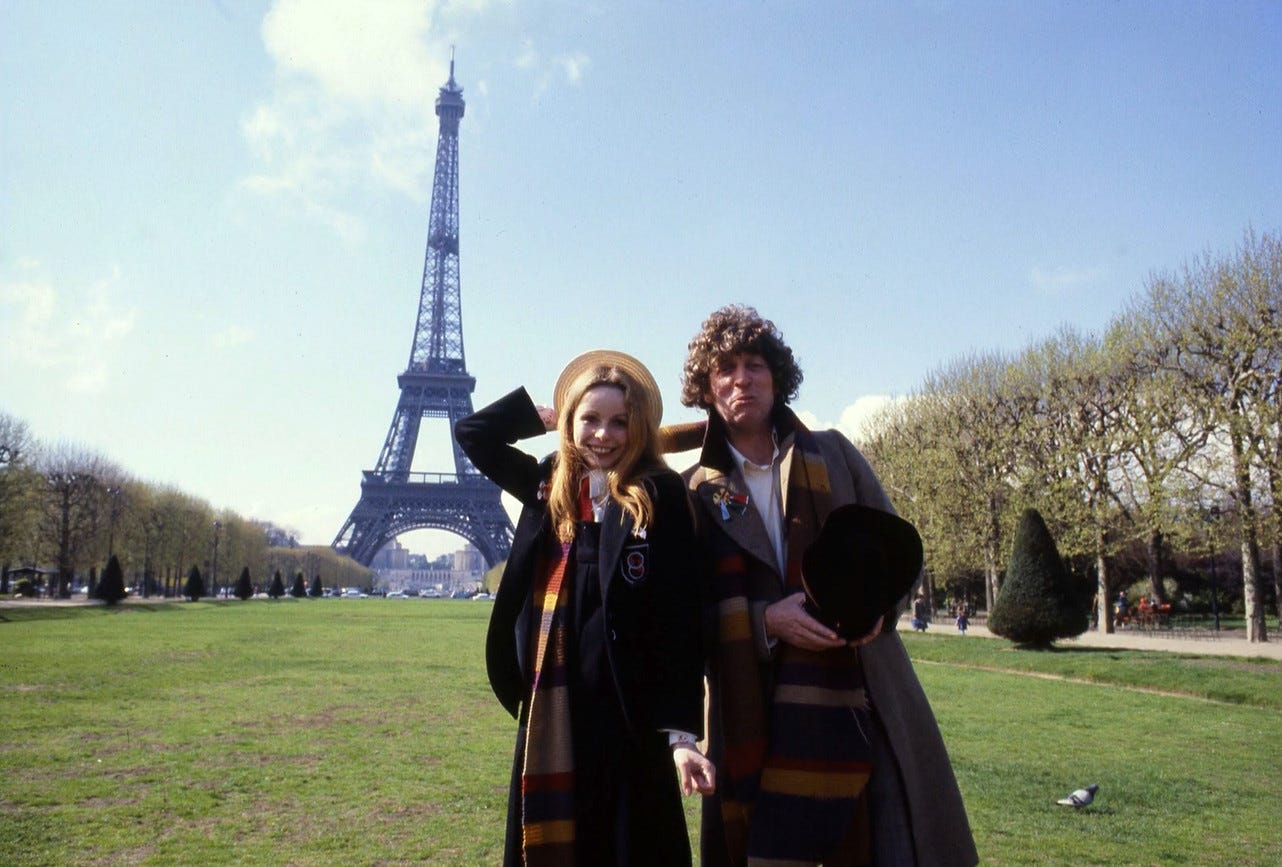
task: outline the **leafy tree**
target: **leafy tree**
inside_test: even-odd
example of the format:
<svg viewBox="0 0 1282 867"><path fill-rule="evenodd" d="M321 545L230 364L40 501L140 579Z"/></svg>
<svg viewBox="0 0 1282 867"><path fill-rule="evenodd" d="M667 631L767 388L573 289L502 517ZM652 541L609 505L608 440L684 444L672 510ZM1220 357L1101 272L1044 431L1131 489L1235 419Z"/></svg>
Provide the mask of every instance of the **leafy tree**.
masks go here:
<svg viewBox="0 0 1282 867"><path fill-rule="evenodd" d="M1011 484L1017 452L1009 447L1024 414L1010 385L1009 362L1003 355L989 354L966 357L929 375L918 401L919 418L928 424L932 433L920 454L908 458L931 467L930 484L922 487L933 492L937 520L933 522L932 547L948 546L955 560L965 559L983 564L986 603L990 609L998 591L999 559L1004 540L1009 538Z"/></svg>
<svg viewBox="0 0 1282 867"><path fill-rule="evenodd" d="M43 480L33 465L35 443L25 423L0 411L0 565L23 559L32 560L31 551L37 536L38 503L43 489Z"/></svg>
<svg viewBox="0 0 1282 867"><path fill-rule="evenodd" d="M283 577L279 568L274 575L267 594L273 599L279 599L285 594L285 590L283 582Z"/></svg>
<svg viewBox="0 0 1282 867"><path fill-rule="evenodd" d="M299 547L296 531L281 527L269 521L253 521L265 533L267 545L271 547L292 548Z"/></svg>
<svg viewBox="0 0 1282 867"><path fill-rule="evenodd" d="M1186 267L1178 275L1155 278L1149 283L1142 310L1156 325L1154 340L1168 349L1159 362L1179 378L1186 398L1215 434L1228 456L1227 478L1215 481L1233 500L1240 524L1240 551L1247 638L1251 642L1267 641L1263 582L1260 572L1260 536L1264 529L1254 476L1263 468L1267 474L1272 454L1282 459L1282 451L1271 444L1278 441L1277 425L1282 419L1277 409L1282 352L1282 250L1275 236L1257 237L1249 231L1236 255L1215 258L1208 255Z"/></svg>
<svg viewBox="0 0 1282 867"><path fill-rule="evenodd" d="M254 590L248 566L245 566L242 570L234 588L234 594L238 599L247 600L251 598L254 594Z"/></svg>
<svg viewBox="0 0 1282 867"><path fill-rule="evenodd" d="M312 580L309 591L309 595L314 598L319 598L323 596L323 588L319 574L316 574Z"/></svg>
<svg viewBox="0 0 1282 867"><path fill-rule="evenodd" d="M375 576L372 571L326 545L300 546L293 547L269 547L266 553L274 568L280 568L283 574L293 574L301 570L306 575L314 575L320 572L330 575L333 584L339 586L371 587L375 582Z"/></svg>
<svg viewBox="0 0 1282 867"><path fill-rule="evenodd" d="M1156 327L1149 317L1133 309L1114 322L1105 337L1105 344L1120 356L1124 379L1128 382L1127 409L1113 420L1125 430L1121 493L1129 513L1134 516L1145 545L1149 591L1160 603L1168 602L1163 579L1169 571L1167 552L1172 536L1179 532L1179 501L1197 499L1186 492L1196 484L1195 466L1209 441L1210 429L1198 423L1197 413L1180 388L1181 380L1161 363L1169 348L1156 337ZM1110 599L1104 601L1105 613L1111 615L1112 607Z"/></svg>
<svg viewBox="0 0 1282 867"><path fill-rule="evenodd" d="M195 601L205 594L204 581L197 566L193 564L188 574L184 590L184 595L191 601Z"/></svg>
<svg viewBox="0 0 1282 867"><path fill-rule="evenodd" d="M1112 559L1132 534L1133 518L1120 504L1122 456L1132 448L1128 428L1120 422L1131 415L1131 399L1137 385L1129 381L1119 352L1110 350L1096 337L1084 337L1066 326L1053 337L1031 349L1022 360L1033 389L1040 397L1033 433L1040 443L1051 446L1030 476L1030 489L1047 492L1042 502L1068 554L1092 562L1097 580L1101 631L1114 631L1109 602L1116 583L1110 568Z"/></svg>
<svg viewBox="0 0 1282 867"><path fill-rule="evenodd" d="M96 588L96 597L110 605L114 605L126 597L123 572L117 556L112 555Z"/></svg>
<svg viewBox="0 0 1282 867"><path fill-rule="evenodd" d="M295 598L306 598L307 592L305 578L300 570L296 575L290 593Z"/></svg>
<svg viewBox="0 0 1282 867"><path fill-rule="evenodd" d="M989 615L988 629L1021 645L1049 647L1055 639L1078 636L1089 627L1089 619L1082 597L1073 584L1043 518L1035 509L1027 509L1015 534L1013 551L1005 582Z"/></svg>

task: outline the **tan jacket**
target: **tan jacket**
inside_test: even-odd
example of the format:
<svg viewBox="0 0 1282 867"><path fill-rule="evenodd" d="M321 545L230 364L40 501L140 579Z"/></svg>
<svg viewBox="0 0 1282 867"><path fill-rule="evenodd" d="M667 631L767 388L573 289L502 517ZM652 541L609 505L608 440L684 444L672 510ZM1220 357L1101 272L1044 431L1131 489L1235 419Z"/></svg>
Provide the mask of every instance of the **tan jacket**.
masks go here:
<svg viewBox="0 0 1282 867"><path fill-rule="evenodd" d="M894 625L905 600L887 614L882 634L859 651L872 706L885 728L903 782L918 862L921 867L964 867L979 861L964 807L938 725ZM753 509L735 521L723 522L715 496L723 489L739 495L748 489L740 471L726 460L724 445L707 441L699 464L685 474L703 526L723 526L750 559L759 575L765 570L774 575L780 599L783 595L783 583L761 521ZM838 431L813 432L823 456L831 485L831 507L854 503L894 511L878 479L859 451ZM770 652L764 634L763 603L751 616L765 680L770 680ZM793 437L788 434L780 444L784 515L788 514L787 491L792 462Z"/></svg>

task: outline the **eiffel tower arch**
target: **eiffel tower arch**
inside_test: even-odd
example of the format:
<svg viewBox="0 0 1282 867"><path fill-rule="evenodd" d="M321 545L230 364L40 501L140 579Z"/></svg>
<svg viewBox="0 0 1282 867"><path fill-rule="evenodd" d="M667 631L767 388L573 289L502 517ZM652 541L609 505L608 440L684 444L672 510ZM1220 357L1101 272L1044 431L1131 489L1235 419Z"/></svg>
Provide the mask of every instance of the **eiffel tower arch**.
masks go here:
<svg viewBox="0 0 1282 867"><path fill-rule="evenodd" d="M475 379L467 373L463 348L459 260L458 130L465 104L454 78L454 62L451 58L449 81L440 89L435 109L440 123L428 235L418 314L408 365L397 378L400 394L391 425L374 469L363 472L360 499L334 540L333 547L367 567L379 549L402 533L418 529L437 529L454 533L475 545L490 568L508 557L514 527L501 504L499 488L476 470L453 437L454 422L471 413ZM448 419L455 469L453 474L411 472L421 422L424 417Z"/></svg>

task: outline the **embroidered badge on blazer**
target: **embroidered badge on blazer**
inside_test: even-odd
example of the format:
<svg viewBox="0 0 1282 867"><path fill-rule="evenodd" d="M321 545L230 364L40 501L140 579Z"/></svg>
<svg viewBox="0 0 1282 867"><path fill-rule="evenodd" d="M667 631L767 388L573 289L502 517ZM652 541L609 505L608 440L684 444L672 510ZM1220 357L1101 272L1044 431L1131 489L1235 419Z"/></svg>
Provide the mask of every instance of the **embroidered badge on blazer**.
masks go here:
<svg viewBox="0 0 1282 867"><path fill-rule="evenodd" d="M650 565L649 543L638 543L624 547L620 560L620 570L622 578L630 585L639 584L647 578Z"/></svg>
<svg viewBox="0 0 1282 867"><path fill-rule="evenodd" d="M712 502L720 508L721 519L726 522L745 513L749 501L748 494L736 494L727 489L720 489L713 495Z"/></svg>

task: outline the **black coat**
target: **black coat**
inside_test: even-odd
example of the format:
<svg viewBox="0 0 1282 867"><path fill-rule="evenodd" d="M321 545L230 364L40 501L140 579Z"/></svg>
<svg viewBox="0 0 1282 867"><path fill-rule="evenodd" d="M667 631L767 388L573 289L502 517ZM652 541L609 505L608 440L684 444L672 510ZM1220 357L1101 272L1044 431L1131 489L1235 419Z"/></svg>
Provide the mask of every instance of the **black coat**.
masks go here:
<svg viewBox="0 0 1282 867"><path fill-rule="evenodd" d="M683 815L664 729L702 734L703 701L700 576L692 512L683 480L674 472L661 465L645 476L656 510L644 537L634 534L633 520L612 500L601 521L598 570L602 611L599 633L578 636L577 649L580 655L596 654L593 664L608 672L629 755L630 778L616 781L633 814L627 818L638 863L678 863L671 847L687 847ZM546 433L533 403L522 388L456 423L455 436L474 466L522 504L510 555L495 599L486 641L487 671L494 693L510 714L519 719L532 685L532 661L528 657L532 629L536 629L533 590L537 557L555 537L543 492L552 470L552 458L538 460L513 445L518 440ZM512 798L509 805L509 839L513 830L512 804L519 803L519 769L514 768Z"/></svg>
<svg viewBox="0 0 1282 867"><path fill-rule="evenodd" d="M662 728L702 733L702 662L700 632L700 598L693 520L683 480L666 466L648 476L656 514L644 540L633 535L632 519L612 501L601 523L600 589L609 632L604 647L621 710L633 734ZM536 554L553 534L546 501L540 498L539 489L550 477L551 459L540 461L511 445L520 439L545 433L536 408L522 388L456 423L456 439L475 467L523 504L512 547L495 600L486 645L487 670L495 695L514 718L531 685L531 661L527 659L531 627L532 591ZM625 574L624 551L645 555L645 575L638 581Z"/></svg>

